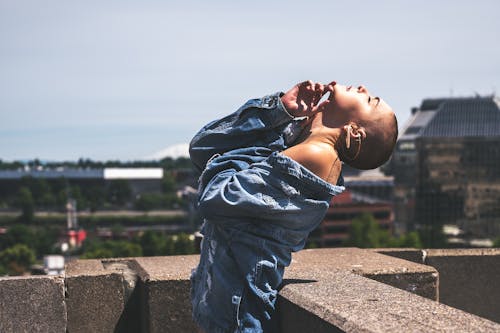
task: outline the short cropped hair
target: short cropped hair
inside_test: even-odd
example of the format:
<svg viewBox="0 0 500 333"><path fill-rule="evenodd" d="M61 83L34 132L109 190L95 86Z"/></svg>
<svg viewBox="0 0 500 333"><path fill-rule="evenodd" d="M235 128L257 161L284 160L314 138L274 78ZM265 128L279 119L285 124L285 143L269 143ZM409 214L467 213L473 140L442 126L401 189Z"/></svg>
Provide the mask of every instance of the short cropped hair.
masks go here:
<svg viewBox="0 0 500 333"><path fill-rule="evenodd" d="M358 156L352 160L344 157L343 162L357 169L365 170L374 169L381 166L388 161L395 147L398 136L398 127L396 115L394 113L391 117L387 117L387 119L378 119L375 121L360 123L360 126L364 127L366 134L366 138L362 140L360 150Z"/></svg>

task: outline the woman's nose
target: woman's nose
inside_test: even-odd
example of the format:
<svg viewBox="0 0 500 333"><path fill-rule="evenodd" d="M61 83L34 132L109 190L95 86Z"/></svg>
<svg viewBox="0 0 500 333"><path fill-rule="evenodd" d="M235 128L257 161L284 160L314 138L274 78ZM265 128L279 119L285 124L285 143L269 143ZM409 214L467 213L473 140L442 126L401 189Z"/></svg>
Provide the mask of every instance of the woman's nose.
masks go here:
<svg viewBox="0 0 500 333"><path fill-rule="evenodd" d="M358 92L364 93L368 93L368 91L365 86L361 85L359 86L358 87Z"/></svg>

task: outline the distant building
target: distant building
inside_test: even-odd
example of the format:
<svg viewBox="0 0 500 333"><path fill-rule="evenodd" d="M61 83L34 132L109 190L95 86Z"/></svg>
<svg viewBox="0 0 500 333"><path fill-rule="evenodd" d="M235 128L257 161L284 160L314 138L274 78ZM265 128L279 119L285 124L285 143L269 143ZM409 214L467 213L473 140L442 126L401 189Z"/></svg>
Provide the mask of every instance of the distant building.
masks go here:
<svg viewBox="0 0 500 333"><path fill-rule="evenodd" d="M44 263L44 273L48 275L59 275L64 274L64 270L65 260L63 256L61 255L47 255L43 257Z"/></svg>
<svg viewBox="0 0 500 333"><path fill-rule="evenodd" d="M393 178L383 175L377 168L376 170L357 172L346 172L345 182L346 190L341 194L333 198L326 215L319 227L310 234L309 241L321 247L329 247L342 246L343 243L349 236L352 220L364 213L368 213L372 215L383 230L389 230L392 234L394 217L392 200L393 182Z"/></svg>
<svg viewBox="0 0 500 333"><path fill-rule="evenodd" d="M28 168L24 170L0 170L0 187L9 188L13 188L17 187L21 180L25 177L41 178L42 179L55 181L59 179L63 179L73 184L86 185L104 185L106 186L115 181L126 180L131 190L133 196L145 192L160 192L163 175L163 168L114 168L92 169L80 169L58 168L54 169L32 168Z"/></svg>
<svg viewBox="0 0 500 333"><path fill-rule="evenodd" d="M491 237L500 234L500 100L493 96L484 97L425 99L419 108L413 108L411 117L398 141L396 149L393 155L392 164L395 180L394 196L397 228L412 230L424 225L439 226L445 224L456 224L468 233L478 237Z"/></svg>

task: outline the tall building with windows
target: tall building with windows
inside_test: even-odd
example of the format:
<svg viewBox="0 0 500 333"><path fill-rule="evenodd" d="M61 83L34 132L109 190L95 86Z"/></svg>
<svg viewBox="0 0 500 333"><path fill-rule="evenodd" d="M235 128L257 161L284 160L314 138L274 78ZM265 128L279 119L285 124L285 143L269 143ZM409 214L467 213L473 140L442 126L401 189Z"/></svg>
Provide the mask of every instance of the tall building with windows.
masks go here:
<svg viewBox="0 0 500 333"><path fill-rule="evenodd" d="M419 108L413 108L411 117L398 141L392 160L392 167L395 185L394 190L396 230L408 231L424 226L440 226L444 224L456 224L468 233L477 237L491 237L500 236L500 99L494 96L478 97L425 99Z"/></svg>

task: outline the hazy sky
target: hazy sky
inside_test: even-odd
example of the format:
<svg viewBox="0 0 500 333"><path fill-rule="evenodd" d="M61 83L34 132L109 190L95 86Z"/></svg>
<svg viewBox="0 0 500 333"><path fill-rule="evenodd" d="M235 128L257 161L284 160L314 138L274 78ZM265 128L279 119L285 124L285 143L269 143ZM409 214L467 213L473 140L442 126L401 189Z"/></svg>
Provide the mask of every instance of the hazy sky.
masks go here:
<svg viewBox="0 0 500 333"><path fill-rule="evenodd" d="M0 160L37 158L55 160L72 160L83 157L101 160L142 158L173 144L188 142L198 129L208 121L232 112L248 99L287 89L297 82L309 79L322 82L335 81L348 84L364 84L375 94L383 97L393 106L402 125L407 120L411 107L419 105L423 98L500 93L500 1L284 1L233 1L87 0L0 0Z"/></svg>

